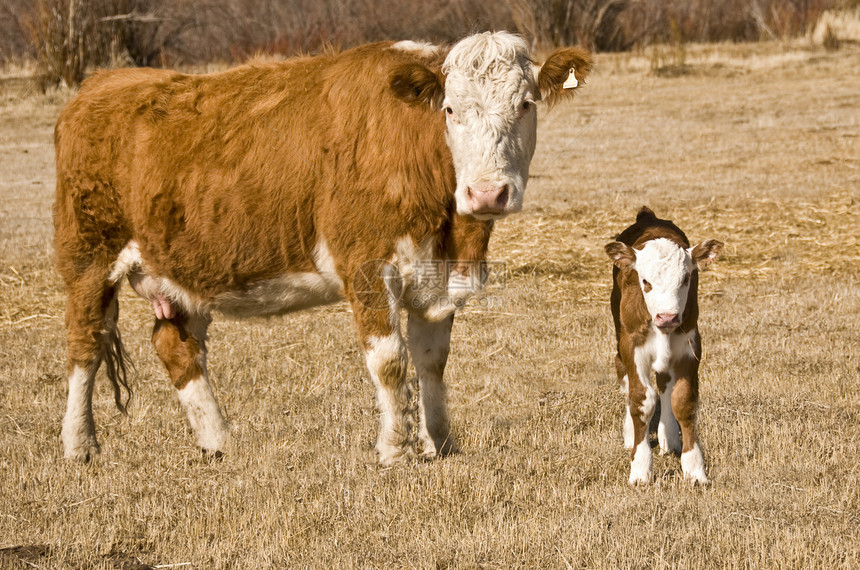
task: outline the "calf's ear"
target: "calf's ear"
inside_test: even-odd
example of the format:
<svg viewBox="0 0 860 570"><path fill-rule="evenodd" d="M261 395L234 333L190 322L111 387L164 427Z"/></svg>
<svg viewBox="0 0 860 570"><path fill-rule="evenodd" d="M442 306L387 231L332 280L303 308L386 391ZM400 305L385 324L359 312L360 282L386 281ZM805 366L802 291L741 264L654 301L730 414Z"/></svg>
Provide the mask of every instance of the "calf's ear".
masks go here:
<svg viewBox="0 0 860 570"><path fill-rule="evenodd" d="M615 265L620 268L634 268L636 258L634 250L630 247L622 242L615 241L605 245L605 250L610 259L612 259Z"/></svg>
<svg viewBox="0 0 860 570"><path fill-rule="evenodd" d="M719 257L723 250L724 244L716 240L707 240L691 249L691 257L698 269L703 270L707 268L711 263Z"/></svg>
<svg viewBox="0 0 860 570"><path fill-rule="evenodd" d="M583 85L585 79L591 70L593 61L590 53L582 48L574 47L566 47L558 49L551 54L540 68L537 77L538 86L541 98L550 106L573 95L576 90Z"/></svg>
<svg viewBox="0 0 860 570"><path fill-rule="evenodd" d="M419 63L408 63L398 67L391 73L389 84L392 91L398 98L408 103L421 103L426 104L437 110L441 110L441 106L444 95L444 87L442 75L436 73L426 66Z"/></svg>

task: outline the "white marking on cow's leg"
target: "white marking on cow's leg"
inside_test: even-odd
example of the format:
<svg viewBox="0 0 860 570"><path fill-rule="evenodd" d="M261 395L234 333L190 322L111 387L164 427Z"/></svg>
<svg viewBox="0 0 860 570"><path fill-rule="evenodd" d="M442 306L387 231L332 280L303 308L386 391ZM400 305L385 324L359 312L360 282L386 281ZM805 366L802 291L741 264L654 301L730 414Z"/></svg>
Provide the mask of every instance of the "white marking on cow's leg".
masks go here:
<svg viewBox="0 0 860 570"><path fill-rule="evenodd" d="M645 397L640 408L641 414L639 418L644 425L644 436L635 447L635 452L631 464L631 468L629 484L649 483L651 479L653 463L648 431L651 419L653 415L656 404L656 391L649 385L647 385Z"/></svg>
<svg viewBox="0 0 860 570"><path fill-rule="evenodd" d="M704 458L698 443L690 450L681 454L681 461L682 471L686 479L691 479L699 483L704 484L708 484L708 479L705 473Z"/></svg>
<svg viewBox="0 0 860 570"><path fill-rule="evenodd" d="M628 398L628 403L631 407L631 415L634 427L634 447L635 451L631 463L630 484L647 483L651 481L652 465L652 455L649 438L649 425L655 410L657 394L650 383L651 369L650 353L646 343L646 346L634 348L634 358L638 379L644 392L641 402L637 402L635 398ZM632 404L639 404L637 410ZM628 388L633 392L633 385ZM641 394L637 388L636 393Z"/></svg>
<svg viewBox="0 0 860 570"><path fill-rule="evenodd" d="M629 403L626 407L625 418L623 429L624 445L625 449L633 449L634 445L634 432L633 421L630 410Z"/></svg>
<svg viewBox="0 0 860 570"><path fill-rule="evenodd" d="M408 359L405 345L399 331L395 330L392 334L384 337L369 337L368 342L369 347L365 354L369 372L377 389L377 405L381 414L381 424L379 437L376 446L380 456L380 462L385 466L405 460L412 452L408 411L409 401L409 388L406 382L406 371Z"/></svg>
<svg viewBox="0 0 860 570"><path fill-rule="evenodd" d="M423 456L429 458L449 453L456 448L450 433L450 427L445 399L445 389L443 377L449 351L451 329L453 322L453 314L441 322L430 322L411 312L408 317L408 343L411 356L419 378L419 411L420 415L419 438L423 445Z"/></svg>
<svg viewBox="0 0 860 570"><path fill-rule="evenodd" d="M672 392L675 385L675 378L667 383L664 390L660 396L661 407L660 412L660 418L657 431L657 436L659 447L662 453L672 453L679 454L681 451L680 427L672 411L671 398Z"/></svg>
<svg viewBox="0 0 860 570"><path fill-rule="evenodd" d="M183 387L177 391L179 400L185 410L190 424L197 437L197 444L205 451L216 454L223 452L229 440L229 430L207 378L205 374L190 381Z"/></svg>
<svg viewBox="0 0 860 570"><path fill-rule="evenodd" d="M648 437L644 437L637 446L631 465L631 470L629 480L630 485L650 483L652 471L652 454Z"/></svg>
<svg viewBox="0 0 860 570"><path fill-rule="evenodd" d="M68 394L67 407L62 426L61 434L66 458L84 462L89 460L100 451L96 436L92 407L92 398L98 362L88 368L75 365L68 378Z"/></svg>
<svg viewBox="0 0 860 570"><path fill-rule="evenodd" d="M157 321L153 332L152 341L158 355L166 367L171 380L176 388L179 400L196 435L198 444L203 450L217 455L225 450L229 440L229 428L222 414L208 379L206 364L206 348L207 328L210 322L208 315L179 315L174 319Z"/></svg>
<svg viewBox="0 0 860 570"><path fill-rule="evenodd" d="M623 379L622 392L628 399L628 403L626 406L625 416L623 428L624 449L633 449L634 445L634 431L633 420L630 412L629 399L629 379L626 374Z"/></svg>

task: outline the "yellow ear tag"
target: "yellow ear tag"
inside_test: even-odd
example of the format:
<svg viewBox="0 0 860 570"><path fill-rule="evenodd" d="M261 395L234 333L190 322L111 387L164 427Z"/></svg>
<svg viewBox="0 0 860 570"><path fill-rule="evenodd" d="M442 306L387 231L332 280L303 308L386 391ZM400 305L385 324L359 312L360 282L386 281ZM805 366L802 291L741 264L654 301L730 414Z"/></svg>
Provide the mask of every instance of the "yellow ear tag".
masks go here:
<svg viewBox="0 0 860 570"><path fill-rule="evenodd" d="M572 89L578 87L578 81L575 75L575 68L571 68L569 76L563 85L563 89Z"/></svg>

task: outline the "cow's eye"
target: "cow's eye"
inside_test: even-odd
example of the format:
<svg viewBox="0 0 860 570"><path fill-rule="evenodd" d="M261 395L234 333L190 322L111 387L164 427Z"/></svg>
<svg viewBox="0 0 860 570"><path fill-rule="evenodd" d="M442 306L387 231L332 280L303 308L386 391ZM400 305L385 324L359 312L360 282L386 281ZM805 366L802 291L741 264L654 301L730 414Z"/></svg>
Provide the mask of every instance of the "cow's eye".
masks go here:
<svg viewBox="0 0 860 570"><path fill-rule="evenodd" d="M642 282L643 289L645 292L649 292L652 290L652 286L647 280L643 279Z"/></svg>
<svg viewBox="0 0 860 570"><path fill-rule="evenodd" d="M448 116L453 116L454 113L452 108L449 106L448 106L444 108L444 110Z"/></svg>
<svg viewBox="0 0 860 570"><path fill-rule="evenodd" d="M525 116L535 104L533 100L527 99L522 102L519 107L518 116L521 117Z"/></svg>
<svg viewBox="0 0 860 570"><path fill-rule="evenodd" d="M690 274L686 274L684 279L683 281L683 285L685 285L689 284L690 280Z"/></svg>

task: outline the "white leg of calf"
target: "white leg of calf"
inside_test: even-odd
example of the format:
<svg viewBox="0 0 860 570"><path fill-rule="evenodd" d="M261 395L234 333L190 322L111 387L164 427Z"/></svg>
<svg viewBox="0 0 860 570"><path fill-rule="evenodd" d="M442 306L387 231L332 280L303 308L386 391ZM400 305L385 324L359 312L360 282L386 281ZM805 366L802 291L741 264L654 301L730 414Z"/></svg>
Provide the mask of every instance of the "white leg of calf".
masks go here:
<svg viewBox="0 0 860 570"><path fill-rule="evenodd" d="M648 383L643 381L643 384L646 389L646 393L640 409L641 414L640 418L645 427L645 435L641 442L635 447L635 451L633 459L631 463L630 484L646 484L651 482L652 466L653 461L648 431L651 419L654 413L656 406L656 400L657 396L656 392ZM647 379L647 375L640 376Z"/></svg>
<svg viewBox="0 0 860 570"><path fill-rule="evenodd" d="M630 411L629 403L626 408L623 430L624 445L625 449L633 449L634 445L634 431L633 420Z"/></svg>
<svg viewBox="0 0 860 570"><path fill-rule="evenodd" d="M625 417L623 427L623 436L625 449L632 449L634 446L634 430L632 417L631 415L629 403L626 407ZM621 391L627 401L629 386L629 379L627 375L625 375L622 381Z"/></svg>
<svg viewBox="0 0 860 570"><path fill-rule="evenodd" d="M381 415L381 424L377 447L380 457L380 462L384 465L389 465L406 460L413 452L410 436L409 415L409 390L405 378L408 359L405 345L398 331L384 338L374 337L369 340L370 348L365 355L369 372L377 389L377 405Z"/></svg>
<svg viewBox="0 0 860 570"><path fill-rule="evenodd" d="M229 440L229 429L208 381L204 375L188 382L185 386L177 391L180 402L185 410L190 424L197 437L197 444L205 451L217 454L224 451Z"/></svg>
<svg viewBox="0 0 860 570"><path fill-rule="evenodd" d="M660 395L661 403L661 409L660 418L657 431L657 436L659 447L662 453L671 453L680 454L682 448L679 425L672 411L671 398L672 391L675 384L675 380L673 380L666 385L664 392Z"/></svg>
<svg viewBox="0 0 860 570"><path fill-rule="evenodd" d="M79 366L75 366L68 379L68 394L67 407L62 426L61 435L64 446L64 454L66 458L84 462L93 458L100 450L96 437L94 420L92 410L92 399L97 366L93 366L89 369L85 369Z"/></svg>
<svg viewBox="0 0 860 570"><path fill-rule="evenodd" d="M648 438L646 436L639 444L636 449L631 465L631 470L629 480L630 485L650 483L652 474L652 466L653 460Z"/></svg>
<svg viewBox="0 0 860 570"><path fill-rule="evenodd" d="M705 472L704 457L697 442L691 450L681 454L681 463L683 475L686 479L690 479L702 484L707 484L708 480Z"/></svg>
<svg viewBox="0 0 860 570"><path fill-rule="evenodd" d="M451 327L453 323L453 316L439 322L429 322L410 313L408 323L408 343L413 362L419 377L419 410L420 420L418 436L423 446L422 455L427 458L433 458L440 454L450 453L455 447L450 432L450 426L447 410L443 377L449 351Z"/></svg>

